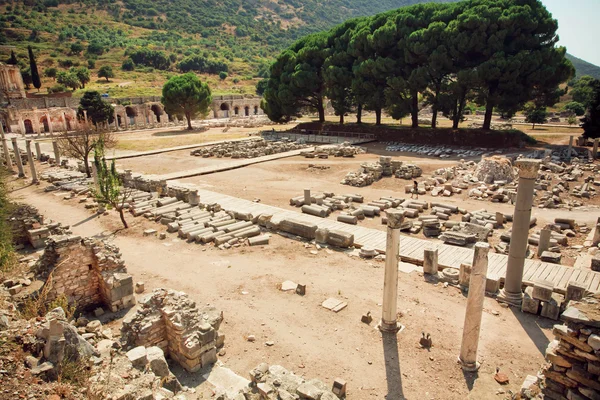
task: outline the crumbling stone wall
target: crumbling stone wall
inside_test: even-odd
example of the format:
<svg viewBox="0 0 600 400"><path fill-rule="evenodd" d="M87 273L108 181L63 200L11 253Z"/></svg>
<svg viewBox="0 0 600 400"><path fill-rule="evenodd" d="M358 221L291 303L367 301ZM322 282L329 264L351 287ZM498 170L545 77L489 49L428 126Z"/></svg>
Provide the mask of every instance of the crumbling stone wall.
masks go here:
<svg viewBox="0 0 600 400"><path fill-rule="evenodd" d="M217 359L216 348L222 344L225 336L219 336L217 332L223 319L223 314L212 307L197 308L195 303L185 293L166 289L155 289L152 293L139 302L140 306L137 312L123 321L121 338L124 346L130 347L145 346L158 346L169 356L190 372L195 372L207 365L214 363Z"/></svg>
<svg viewBox="0 0 600 400"><path fill-rule="evenodd" d="M47 291L47 301L51 301L64 294L70 302L74 302L79 309L86 309L100 305L105 305L113 312L133 305L135 301L133 293L133 281L120 257L119 249L102 241L90 238L82 239L78 236L70 236L51 236L47 241L46 247L36 267L38 277L44 279Z"/></svg>
<svg viewBox="0 0 600 400"><path fill-rule="evenodd" d="M545 378L545 387L543 391L545 398L556 399L600 399L600 294L576 302L570 301L569 306L560 317L567 322L563 325L555 325L553 331L555 338L548 346L546 353L546 359L552 364L543 371Z"/></svg>

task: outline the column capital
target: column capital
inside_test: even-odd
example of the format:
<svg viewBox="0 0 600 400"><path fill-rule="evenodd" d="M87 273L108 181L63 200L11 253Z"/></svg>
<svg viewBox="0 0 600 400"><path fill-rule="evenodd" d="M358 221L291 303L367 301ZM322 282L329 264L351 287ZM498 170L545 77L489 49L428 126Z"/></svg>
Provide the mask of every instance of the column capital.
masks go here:
<svg viewBox="0 0 600 400"><path fill-rule="evenodd" d="M388 228L396 229L400 229L402 222L403 224L404 218L404 212L399 210L391 210L386 212L387 220L387 224Z"/></svg>
<svg viewBox="0 0 600 400"><path fill-rule="evenodd" d="M532 179L537 178L538 173L541 162L541 160L531 159L520 159L515 162L515 166L519 169L519 178Z"/></svg>

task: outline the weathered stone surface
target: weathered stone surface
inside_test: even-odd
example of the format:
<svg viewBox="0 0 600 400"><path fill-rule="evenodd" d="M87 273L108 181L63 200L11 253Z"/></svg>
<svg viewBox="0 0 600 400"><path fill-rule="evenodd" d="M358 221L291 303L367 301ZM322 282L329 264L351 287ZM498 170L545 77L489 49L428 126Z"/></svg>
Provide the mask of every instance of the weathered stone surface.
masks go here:
<svg viewBox="0 0 600 400"><path fill-rule="evenodd" d="M143 346L138 346L127 352L126 355L129 360L134 367L142 369L145 367L148 361L146 348Z"/></svg>
<svg viewBox="0 0 600 400"><path fill-rule="evenodd" d="M165 358L163 350L156 346L153 346L146 349L146 355L148 363L152 372L156 375L160 377L165 377L170 375L170 371L167 363Z"/></svg>

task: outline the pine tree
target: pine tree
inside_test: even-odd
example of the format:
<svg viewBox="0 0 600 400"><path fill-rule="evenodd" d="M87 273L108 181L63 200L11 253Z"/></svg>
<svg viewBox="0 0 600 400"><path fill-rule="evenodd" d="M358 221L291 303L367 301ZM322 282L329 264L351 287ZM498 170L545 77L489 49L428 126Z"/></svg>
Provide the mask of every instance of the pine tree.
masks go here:
<svg viewBox="0 0 600 400"><path fill-rule="evenodd" d="M30 69L32 78L32 82L35 88L38 89L38 93L41 86L41 82L36 63L32 48L31 46L28 46L28 50L30 63Z"/></svg>
<svg viewBox="0 0 600 400"><path fill-rule="evenodd" d="M7 64L12 65L17 65L18 63L18 61L14 52L14 51L11 50L11 55L9 59L7 60Z"/></svg>

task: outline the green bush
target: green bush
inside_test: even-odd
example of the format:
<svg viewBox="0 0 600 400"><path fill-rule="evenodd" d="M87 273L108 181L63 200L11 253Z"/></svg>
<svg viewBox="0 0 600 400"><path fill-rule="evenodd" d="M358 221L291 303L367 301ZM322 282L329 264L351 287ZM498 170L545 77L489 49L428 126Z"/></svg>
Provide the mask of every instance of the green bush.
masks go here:
<svg viewBox="0 0 600 400"><path fill-rule="evenodd" d="M60 83L47 88L48 93L50 94L55 93L60 93L68 91L66 90L68 89L64 86L66 85L60 84Z"/></svg>

